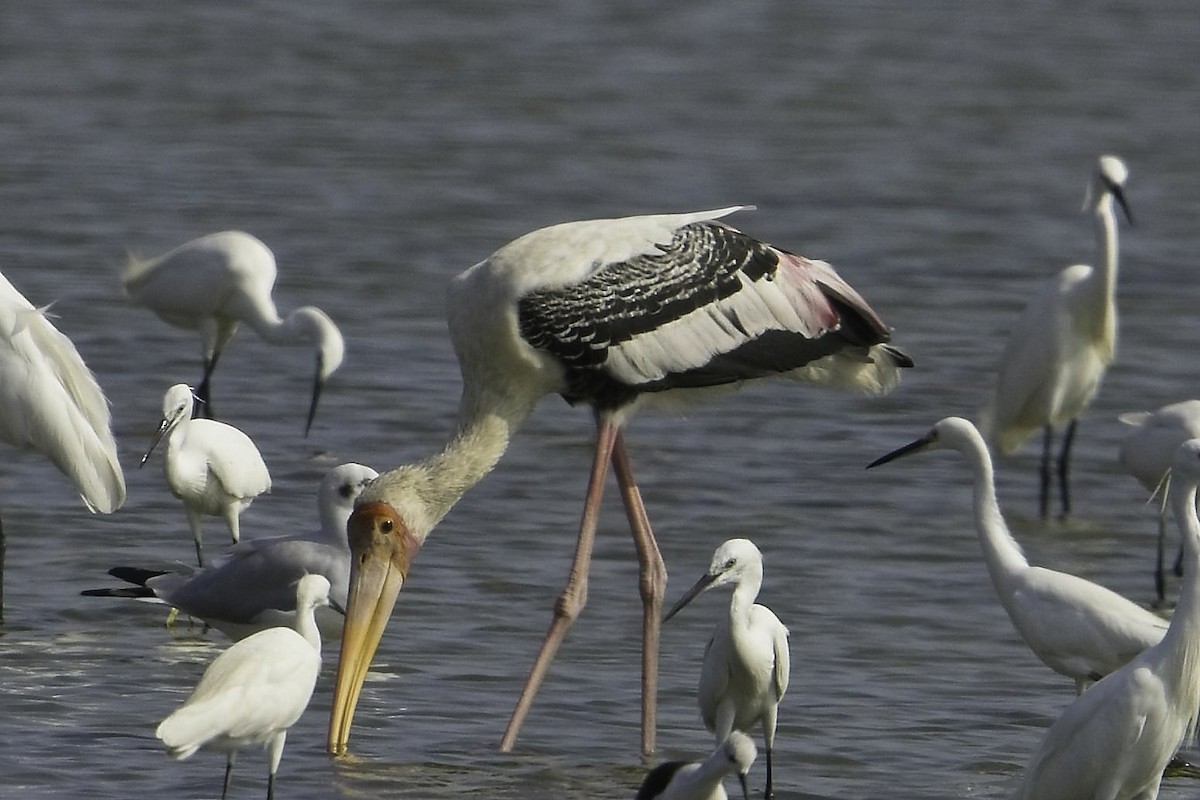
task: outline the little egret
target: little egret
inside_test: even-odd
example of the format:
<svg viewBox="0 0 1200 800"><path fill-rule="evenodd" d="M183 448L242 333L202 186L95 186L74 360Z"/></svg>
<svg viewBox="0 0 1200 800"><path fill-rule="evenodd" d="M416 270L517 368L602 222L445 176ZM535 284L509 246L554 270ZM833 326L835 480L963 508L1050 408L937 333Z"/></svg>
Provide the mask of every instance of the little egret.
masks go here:
<svg viewBox="0 0 1200 800"><path fill-rule="evenodd" d="M1106 370L1114 359L1117 333L1116 289L1118 266L1118 238L1114 199L1133 223L1122 189L1129 171L1121 160L1108 154L1099 158L1098 169L1088 186L1085 208L1095 216L1100 269L1082 263L1067 267L1047 282L1028 304L1009 339L1001 359L993 397L980 418L985 437L1000 454L1014 453L1036 430L1043 429L1043 454L1041 463L1040 512L1043 519L1049 515L1054 430L1066 427L1057 466L1062 516L1070 514L1069 471L1070 455L1078 420L1096 394Z"/></svg>
<svg viewBox="0 0 1200 800"><path fill-rule="evenodd" d="M1022 550L1009 531L996 498L993 466L985 441L975 426L965 419L950 416L938 422L925 436L876 460L867 467L874 467L911 453L940 449L954 449L966 456L974 478L974 506L975 522L986 565L999 600L1026 644L1048 667L1074 680L1077 692L1117 669L1162 639L1168 623L1152 612L1095 583L1067 573L1029 565Z"/></svg>
<svg viewBox="0 0 1200 800"><path fill-rule="evenodd" d="M138 585L132 588L84 590L83 595L147 598L157 598L191 617L201 619L236 641L265 628L292 624L295 617L295 583L306 574L322 575L331 583L330 599L344 609L348 592L350 553L346 538L346 523L356 498L377 472L363 465L349 463L329 471L321 482L318 498L321 526L318 534L252 539L237 544L224 559L213 566L188 572L116 567L109 574ZM334 610L319 609L316 619L324 637L339 636L342 629L342 615Z"/></svg>
<svg viewBox="0 0 1200 800"><path fill-rule="evenodd" d="M1169 487L1165 479L1175 453L1182 442L1200 436L1200 400L1192 399L1164 406L1154 412L1129 412L1120 416L1121 421L1133 427L1119 445L1119 460L1124 469L1136 478L1152 495L1161 493L1158 517L1158 530L1155 584L1158 604L1165 605L1165 580L1164 555L1168 504L1166 494ZM1181 574L1182 548L1174 566L1176 573Z"/></svg>
<svg viewBox="0 0 1200 800"><path fill-rule="evenodd" d="M593 408L598 433L573 565L549 629L501 743L502 750L510 750L559 645L584 605L598 511L610 460L617 477L640 563L639 588L643 602L642 751L654 752L658 646L665 571L634 476L621 428L638 402L777 375L876 394L889 391L911 359L888 343L891 332L855 290L825 262L806 259L758 241L717 220L738 208L695 213L570 222L527 233L455 278L449 292L449 328L464 380L457 429L441 454L382 474L362 495L347 527L353 555L350 596L332 708L329 748L344 753L362 683L416 551L456 501L495 466L512 437L542 397L552 393Z"/></svg>
<svg viewBox="0 0 1200 800"><path fill-rule="evenodd" d="M120 508L126 499L126 486L113 438L108 403L94 377L70 340L48 321L46 308L36 308L0 273L0 440L20 449L32 449L45 455L74 484L88 510L108 514ZM0 523L0 621L3 617L3 584L5 537Z"/></svg>
<svg viewBox="0 0 1200 800"><path fill-rule="evenodd" d="M168 436L167 452L164 461L164 475L172 493L183 502L194 539L199 566L204 566L201 524L202 516L215 516L224 518L234 544L239 541L239 516L259 494L269 491L271 484L270 475L258 449L247 435L230 425L209 419L192 419L193 395L191 388L184 384L176 384L166 391L163 403L163 418L141 463L143 467L160 440Z"/></svg>
<svg viewBox="0 0 1200 800"><path fill-rule="evenodd" d="M1049 729L1028 766L1015 800L1154 800L1158 795L1164 770L1182 744L1193 740L1200 700L1200 562L1200 524L1196 512L1196 496L1200 475L1200 439L1192 439L1180 446L1172 466L1171 502L1185 547L1184 578L1176 611L1162 640L1079 696Z"/></svg>
<svg viewBox="0 0 1200 800"><path fill-rule="evenodd" d="M761 724L764 736L766 765L766 798L773 798L772 756L778 705L788 686L790 674L790 657L787 628L770 609L754 602L762 585L763 565L760 550L748 539L730 539L717 548L707 571L680 599L664 617L667 621L698 595L712 588L734 585L728 612L720 618L704 652L698 694L701 715L707 728L715 733L717 744L725 742L734 730L746 731L756 724Z"/></svg>
<svg viewBox="0 0 1200 800"><path fill-rule="evenodd" d="M245 745L262 744L269 752L268 800L273 799L275 777L282 755L288 729L300 718L311 698L320 669L320 635L314 619L315 608L329 604L329 582L320 575L309 575L299 580L296 589L296 627L272 627L233 644L210 664L188 700L159 725L155 735L167 746L170 757L183 760L202 748L228 753L222 797L227 798L236 752Z"/></svg>
<svg viewBox="0 0 1200 800"><path fill-rule="evenodd" d="M130 259L122 274L123 291L134 304L148 308L171 326L201 331L204 367L198 390L200 413L211 417L210 380L218 359L241 323L249 325L264 340L273 344L311 343L316 347L316 369L305 431L310 430L324 384L342 363L345 343L339 330L326 313L315 307L304 305L281 319L271 296L278 271L273 254L263 242L242 231L226 231L199 237L159 257L146 260Z"/></svg>
<svg viewBox="0 0 1200 800"><path fill-rule="evenodd" d="M658 765L647 774L634 800L729 800L721 780L728 774L735 771L741 785L744 800L749 800L746 776L757 755L757 751L751 737L739 731L735 731L702 762L669 761Z"/></svg>

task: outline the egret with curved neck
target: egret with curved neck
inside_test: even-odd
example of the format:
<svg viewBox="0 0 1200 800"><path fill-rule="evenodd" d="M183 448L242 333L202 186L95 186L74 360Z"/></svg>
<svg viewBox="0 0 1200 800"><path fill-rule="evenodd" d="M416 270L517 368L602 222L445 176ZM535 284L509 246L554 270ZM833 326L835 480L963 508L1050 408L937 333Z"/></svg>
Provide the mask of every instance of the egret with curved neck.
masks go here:
<svg viewBox="0 0 1200 800"><path fill-rule="evenodd" d="M1049 668L1075 680L1077 692L1119 668L1161 639L1168 623L1153 613L1106 588L1075 575L1030 565L1003 518L995 491L993 466L985 441L973 424L963 418L949 417L938 422L925 436L870 463L868 469L912 453L938 449L953 449L965 455L973 478L975 523L987 568L997 595L1019 634L1033 651Z"/></svg>
<svg viewBox="0 0 1200 800"><path fill-rule="evenodd" d="M121 275L124 292L133 303L150 309L167 323L188 330L200 330L203 348L203 377L196 389L199 414L212 417L210 380L220 356L242 322L249 326L264 340L272 344L310 344L315 348L316 366L305 429L306 435L311 427L324 386L344 358L344 341L339 329L325 312L313 306L302 306L281 318L272 297L277 270L272 251L258 238L242 231L224 231L197 238L159 257L144 260L130 259Z"/></svg>

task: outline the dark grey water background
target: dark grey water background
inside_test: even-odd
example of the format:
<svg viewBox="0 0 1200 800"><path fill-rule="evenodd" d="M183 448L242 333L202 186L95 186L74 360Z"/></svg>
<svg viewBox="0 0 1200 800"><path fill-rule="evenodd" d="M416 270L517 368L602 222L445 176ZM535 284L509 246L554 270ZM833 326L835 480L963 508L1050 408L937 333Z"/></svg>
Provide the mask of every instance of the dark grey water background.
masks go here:
<svg viewBox="0 0 1200 800"><path fill-rule="evenodd" d="M112 400L130 500L118 515L92 518L45 460L4 449L0 495L9 542L5 621L0 639L0 798L213 797L220 790L221 757L204 754L178 765L163 754L152 733L226 642L216 633L164 628L161 608L78 596L79 589L108 584L107 567L191 559L186 522L155 464L137 470L168 384L198 379L198 341L122 301L116 275L127 251L154 254L208 231L242 227L269 242L280 261L279 305L320 304L341 324L349 348L309 439L301 437L310 354L273 348L242 332L226 354L214 389L221 414L257 439L276 484L242 519L246 537L313 528L319 475L345 459L387 468L436 449L451 427L459 382L441 316L446 279L525 230L567 219L756 203L736 224L769 241L831 262L873 302L920 365L892 397L875 401L784 384L757 386L680 417L639 416L628 434L677 596L705 567L713 547L728 536L751 536L766 553L765 601L791 626L794 672L776 743L780 798L1001 798L1072 690L1024 649L994 598L975 543L961 460L944 453L866 473L862 466L949 413L975 414L1007 330L1035 281L1074 260L1093 260L1091 223L1077 212L1096 155L1116 151L1132 168L1127 194L1140 224L1123 235L1120 356L1081 430L1077 462L1078 518L1065 526L1034 521L1034 449L1000 466L1001 498L1033 560L1094 578L1144 603L1152 598L1153 513L1115 463L1119 411L1156 406L1196 394L1197 223L1200 218L1200 16L1191 0L1052 3L662 2L336 2L84 3L46 0L0 8L0 269L37 305L50 302ZM559 657L514 754L495 749L566 571L585 482L591 431L587 415L547 399L493 474L464 498L420 553L363 696L348 763L322 753L332 669L290 738L279 780L279 797L631 798L638 781L638 606L632 550L614 497L599 536L589 605ZM697 757L711 749L692 699L704 637L721 601L707 597L665 629L659 738L662 757ZM261 753L243 754L234 797L262 796L265 768ZM1200 783L1172 782L1163 798L1196 797Z"/></svg>

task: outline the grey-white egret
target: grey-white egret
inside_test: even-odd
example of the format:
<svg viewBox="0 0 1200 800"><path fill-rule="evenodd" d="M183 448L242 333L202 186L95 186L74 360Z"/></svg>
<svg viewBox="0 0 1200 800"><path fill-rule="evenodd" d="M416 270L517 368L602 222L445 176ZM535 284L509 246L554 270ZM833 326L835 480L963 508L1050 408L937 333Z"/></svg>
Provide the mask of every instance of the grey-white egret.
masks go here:
<svg viewBox="0 0 1200 800"><path fill-rule="evenodd" d="M138 585L124 588L86 590L83 595L147 598L156 598L191 617L202 620L236 641L265 628L293 624L296 612L294 586L306 574L322 575L331 583L330 598L339 607L344 608L348 592L350 553L346 538L346 522L363 487L378 474L371 468L350 462L330 470L322 479L317 497L321 526L315 534L250 539L240 542L223 559L210 567L189 571L167 571L125 567L110 569L110 575ZM341 635L343 614L323 607L316 612L317 624L326 638Z"/></svg>

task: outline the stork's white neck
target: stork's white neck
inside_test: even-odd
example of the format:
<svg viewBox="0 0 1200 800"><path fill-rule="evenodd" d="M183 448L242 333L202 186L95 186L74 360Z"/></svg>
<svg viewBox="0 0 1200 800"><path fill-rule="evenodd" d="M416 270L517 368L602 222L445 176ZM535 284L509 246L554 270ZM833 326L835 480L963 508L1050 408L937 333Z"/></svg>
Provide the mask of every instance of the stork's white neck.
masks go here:
<svg viewBox="0 0 1200 800"><path fill-rule="evenodd" d="M400 513L407 527L421 542L464 494L490 472L506 450L511 438L532 411L532 406L525 403L514 404L506 397L467 387L464 391L457 429L442 452L419 462L403 466L383 474L363 492L359 502L382 501L389 503Z"/></svg>

